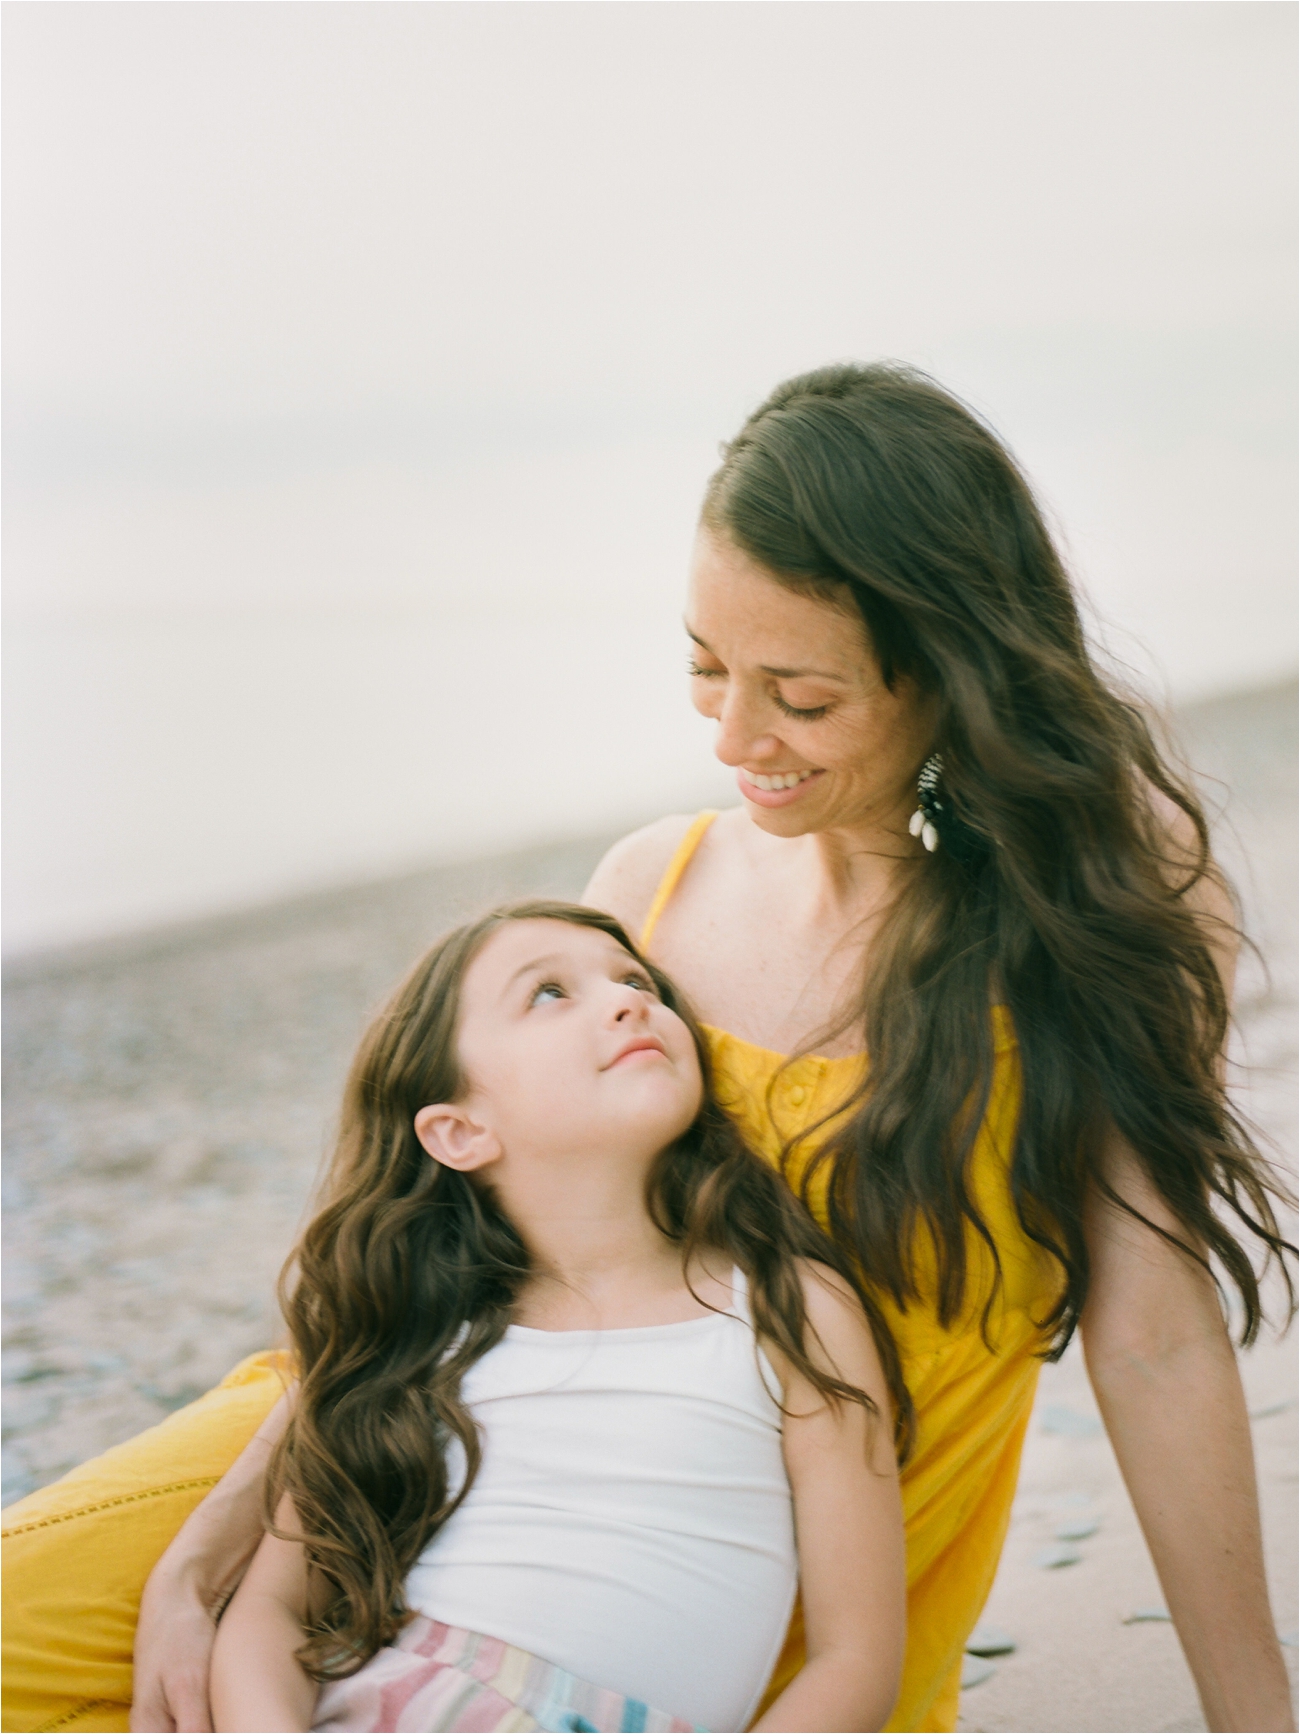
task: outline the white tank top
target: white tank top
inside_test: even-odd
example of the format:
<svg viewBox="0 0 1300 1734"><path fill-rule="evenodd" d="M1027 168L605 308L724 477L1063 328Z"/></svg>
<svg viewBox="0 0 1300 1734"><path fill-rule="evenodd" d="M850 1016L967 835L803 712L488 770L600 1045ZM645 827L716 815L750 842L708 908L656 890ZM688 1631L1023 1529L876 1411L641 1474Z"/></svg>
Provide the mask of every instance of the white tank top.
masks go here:
<svg viewBox="0 0 1300 1734"><path fill-rule="evenodd" d="M777 1659L792 1609L797 1577L792 1501L781 1450L780 1384L751 1331L742 1274L735 1273L733 1310L666 1325L598 1331L550 1332L516 1326L467 1373L461 1392L483 1435L483 1462L466 1501L425 1550L406 1582L407 1605L428 1617L502 1639L588 1680L711 1730L746 1728ZM463 1473L463 1455L455 1441L448 1456L453 1486Z"/></svg>

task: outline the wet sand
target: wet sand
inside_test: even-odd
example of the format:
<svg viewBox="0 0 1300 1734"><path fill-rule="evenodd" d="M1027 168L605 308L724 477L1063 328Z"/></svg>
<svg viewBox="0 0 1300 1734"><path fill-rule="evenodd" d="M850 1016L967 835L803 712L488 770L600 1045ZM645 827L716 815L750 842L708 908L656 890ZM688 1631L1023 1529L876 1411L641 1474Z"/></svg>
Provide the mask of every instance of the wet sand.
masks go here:
<svg viewBox="0 0 1300 1734"><path fill-rule="evenodd" d="M4 1501L13 1500L195 1397L241 1357L279 1336L272 1289L325 1150L344 1068L368 1011L424 944L463 913L503 896L576 895L609 839L596 836L21 962L6 971ZM1014 1653L971 1664L961 1726L989 1730L1189 1729L1203 1727L1187 1667L1167 1622L1124 1618L1160 1606L1160 1594L1075 1348L1045 1372L1003 1564L984 1618L1016 1642ZM1246 927L1260 951L1241 968L1235 1078L1241 1101L1286 1162L1294 1168L1296 795L1295 686L1289 685L1200 705L1181 714L1177 729L1217 811L1219 853L1242 891ZM1252 1407L1275 1612L1296 1649L1296 1380L1293 1336L1280 1345L1267 1339L1242 1359ZM1034 1563L1048 1545L1072 1547L1079 1559L1053 1568ZM1060 1543L1055 1530L1097 1523L1091 1535Z"/></svg>

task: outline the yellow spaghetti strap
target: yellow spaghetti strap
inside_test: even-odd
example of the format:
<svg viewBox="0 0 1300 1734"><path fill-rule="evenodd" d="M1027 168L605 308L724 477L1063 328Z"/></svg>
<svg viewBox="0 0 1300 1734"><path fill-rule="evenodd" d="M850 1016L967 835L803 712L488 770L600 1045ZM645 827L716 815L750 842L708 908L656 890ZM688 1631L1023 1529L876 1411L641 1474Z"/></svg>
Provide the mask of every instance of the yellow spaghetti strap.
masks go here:
<svg viewBox="0 0 1300 1734"><path fill-rule="evenodd" d="M666 905L706 831L717 816L717 810L705 810L696 815L673 855L657 888L640 935L640 947L643 952L647 950L654 930Z"/></svg>

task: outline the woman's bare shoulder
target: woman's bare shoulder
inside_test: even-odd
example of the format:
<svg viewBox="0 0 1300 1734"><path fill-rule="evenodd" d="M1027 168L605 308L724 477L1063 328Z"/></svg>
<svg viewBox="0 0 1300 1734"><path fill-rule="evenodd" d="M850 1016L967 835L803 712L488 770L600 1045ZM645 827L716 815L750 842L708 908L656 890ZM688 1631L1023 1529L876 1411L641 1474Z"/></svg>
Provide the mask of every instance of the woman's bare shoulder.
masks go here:
<svg viewBox="0 0 1300 1734"><path fill-rule="evenodd" d="M614 915L634 936L640 932L657 889L675 853L694 820L694 814L673 814L655 821L622 838L610 848L598 864L584 892L582 902Z"/></svg>
<svg viewBox="0 0 1300 1734"><path fill-rule="evenodd" d="M1200 837L1192 818L1175 802L1153 785L1147 785L1148 800L1164 843L1166 873L1171 884L1185 884L1192 880L1184 894L1188 905L1199 920L1230 995L1239 943L1236 908L1228 883L1212 856L1206 862L1203 871L1196 875L1200 859Z"/></svg>

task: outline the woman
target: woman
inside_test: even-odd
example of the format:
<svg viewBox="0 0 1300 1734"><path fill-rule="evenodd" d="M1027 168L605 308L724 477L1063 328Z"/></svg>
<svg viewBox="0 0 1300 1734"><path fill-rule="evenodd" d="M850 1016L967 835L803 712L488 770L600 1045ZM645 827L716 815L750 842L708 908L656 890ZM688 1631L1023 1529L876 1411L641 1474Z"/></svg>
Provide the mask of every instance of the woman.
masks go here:
<svg viewBox="0 0 1300 1734"><path fill-rule="evenodd" d="M994 437L936 385L904 369L835 367L788 382L751 417L708 487L688 603L696 703L719 723L718 756L736 767L743 806L718 818L668 819L620 843L596 872L586 899L615 913L685 987L708 1027L720 1087L744 1128L876 1281L916 1409L915 1437L902 1476L908 1531L909 1639L894 1729L954 1728L963 1644L994 1578L1040 1359L1081 1331L1092 1381L1213 1728L1291 1728L1289 1696L1265 1592L1248 1423L1209 1260L1239 1293L1248 1341L1261 1319L1251 1251L1282 1254L1265 1171L1225 1102L1220 1064L1235 943L1231 904L1210 863L1197 800L1164 766L1139 715L1110 694L1089 661L1070 588L1023 479ZM135 1727L205 1726L202 1687L213 1617L260 1535L259 1467L282 1422L274 1412L235 1470L186 1525L152 1577L141 1611ZM220 1398L176 1441L192 1455L221 1422ZM169 1468L177 1487L191 1459L160 1446L149 1487ZM797 1617L771 1691L799 1665ZM247 1402L224 1436L228 1448L251 1419Z"/></svg>

